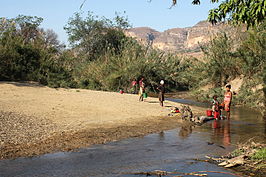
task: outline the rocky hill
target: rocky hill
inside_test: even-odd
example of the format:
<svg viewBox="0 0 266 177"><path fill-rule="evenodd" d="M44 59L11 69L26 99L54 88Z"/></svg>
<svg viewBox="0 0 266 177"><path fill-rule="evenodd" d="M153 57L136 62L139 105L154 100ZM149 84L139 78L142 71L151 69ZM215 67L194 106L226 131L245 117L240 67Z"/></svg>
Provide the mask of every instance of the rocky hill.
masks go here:
<svg viewBox="0 0 266 177"><path fill-rule="evenodd" d="M160 32L148 27L140 27L128 29L126 32L126 34L135 38L143 44L147 45L147 34L153 34L154 38L153 43L153 47L161 50L173 52L182 52L187 53L196 52L200 51L200 45L206 44L216 33L221 32L231 31L231 27L225 24L213 25L205 21L201 21L192 27L182 28L177 28L169 29L163 32Z"/></svg>

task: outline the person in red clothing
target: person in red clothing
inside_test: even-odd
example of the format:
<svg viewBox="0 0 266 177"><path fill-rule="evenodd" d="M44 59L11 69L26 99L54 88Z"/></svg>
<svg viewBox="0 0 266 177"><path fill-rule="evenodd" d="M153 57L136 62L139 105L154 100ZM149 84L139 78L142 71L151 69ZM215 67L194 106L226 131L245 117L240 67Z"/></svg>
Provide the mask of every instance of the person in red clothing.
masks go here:
<svg viewBox="0 0 266 177"><path fill-rule="evenodd" d="M217 99L218 97L219 96L215 95L213 97L212 105L212 109L214 116L214 118L218 119L220 116L220 112L219 103Z"/></svg>
<svg viewBox="0 0 266 177"><path fill-rule="evenodd" d="M232 98L231 85L226 85L226 91L224 95L224 99L223 103L224 109L227 113L227 119L230 119L230 108L232 100Z"/></svg>
<svg viewBox="0 0 266 177"><path fill-rule="evenodd" d="M139 87L143 85L144 81L144 77L142 77L139 81Z"/></svg>
<svg viewBox="0 0 266 177"><path fill-rule="evenodd" d="M131 82L132 90L133 90L133 94L136 94L137 92L137 80L135 79Z"/></svg>

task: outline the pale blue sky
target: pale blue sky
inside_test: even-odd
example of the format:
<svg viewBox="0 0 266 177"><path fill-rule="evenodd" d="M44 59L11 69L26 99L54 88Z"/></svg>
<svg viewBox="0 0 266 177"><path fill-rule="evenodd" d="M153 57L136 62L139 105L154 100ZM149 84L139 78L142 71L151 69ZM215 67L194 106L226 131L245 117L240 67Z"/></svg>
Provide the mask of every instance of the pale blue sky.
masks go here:
<svg viewBox="0 0 266 177"><path fill-rule="evenodd" d="M195 6L191 4L191 0L179 0L177 6L170 9L171 4L171 0L154 0L150 3L146 0L87 0L82 9L83 12L92 11L96 15L103 16L110 18L114 17L116 12L121 12L126 11L129 20L133 27L147 26L155 29L159 31L163 31L171 28L192 26L198 22L207 18L208 11L218 4L211 4L209 0L202 0L202 4L199 6ZM69 18L76 12L80 12L79 8L83 1L84 0L0 0L0 17L14 18L20 14L25 15L38 16L44 18L44 20L41 27L48 29L53 29L58 34L61 41L67 43L67 36L63 28Z"/></svg>

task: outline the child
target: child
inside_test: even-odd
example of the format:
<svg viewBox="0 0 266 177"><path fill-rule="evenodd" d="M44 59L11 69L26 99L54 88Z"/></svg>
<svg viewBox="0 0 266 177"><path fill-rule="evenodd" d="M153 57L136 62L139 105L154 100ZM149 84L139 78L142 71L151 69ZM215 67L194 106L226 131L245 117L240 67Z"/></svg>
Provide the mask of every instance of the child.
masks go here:
<svg viewBox="0 0 266 177"><path fill-rule="evenodd" d="M179 109L176 107L172 107L170 108L171 112L172 113L180 113Z"/></svg>
<svg viewBox="0 0 266 177"><path fill-rule="evenodd" d="M215 95L213 97L212 105L212 109L214 116L214 118L218 119L220 115L220 112L219 103L217 99L218 97L219 96Z"/></svg>
<svg viewBox="0 0 266 177"><path fill-rule="evenodd" d="M230 119L230 109L232 98L232 92L230 91L231 87L231 85L226 85L226 91L224 95L224 101L223 103L224 109L227 113L227 119Z"/></svg>

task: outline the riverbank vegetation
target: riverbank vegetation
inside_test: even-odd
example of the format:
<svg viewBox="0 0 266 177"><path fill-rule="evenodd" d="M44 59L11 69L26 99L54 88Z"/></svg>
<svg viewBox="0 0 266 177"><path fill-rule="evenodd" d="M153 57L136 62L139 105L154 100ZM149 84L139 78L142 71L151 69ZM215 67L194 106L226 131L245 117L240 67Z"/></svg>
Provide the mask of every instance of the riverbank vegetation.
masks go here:
<svg viewBox="0 0 266 177"><path fill-rule="evenodd" d="M52 87L70 87L94 89L100 90L115 91L122 89L126 90L130 89L130 82L136 78L145 77L149 88L154 91L155 84L161 79L165 79L172 88L188 88L181 74L191 65L191 61L184 58L153 49L149 47L140 45L137 41L125 35L124 30L129 26L126 18L122 17L118 15L113 19L100 18L89 12L85 19L77 12L69 21L65 28L69 36L69 40L71 48L67 49L62 47L58 41L55 34L50 39L47 32L39 28L42 19L37 17L20 16L14 19L1 19L0 47L1 55L1 61L0 80L33 80Z"/></svg>
<svg viewBox="0 0 266 177"><path fill-rule="evenodd" d="M240 171L250 176L264 176L266 171L266 148L265 144L257 143L256 143L252 141L247 141L247 142L243 144L239 144L236 149L227 155L227 156L219 158L209 158L219 163L219 166L223 166L227 168L234 168L238 171Z"/></svg>
<svg viewBox="0 0 266 177"><path fill-rule="evenodd" d="M58 41L57 36L52 30L46 30L39 28L43 18L22 15L12 19L0 18L0 79L16 81L23 80L36 81L51 87L60 87L83 88L110 91L116 91L122 89L128 92L131 88L130 84L133 79L146 78L147 87L149 91L155 92L157 83L163 78L166 82L168 91L190 90L194 97L201 101L209 101L214 94L223 97L223 87L237 79L242 81L234 97L234 104L243 104L263 110L265 105L265 75L266 35L265 31L266 23L261 23L243 32L243 27L237 31L238 36L227 33L222 33L215 35L208 45L200 47L204 53L204 60L199 60L192 57L183 57L174 53L170 54L154 49L148 45L141 45L134 39L125 35L124 31L130 27L128 19L117 14L114 20L96 16L89 12L85 18L83 14L77 13L71 18L65 28L69 38L70 48L66 47ZM232 83L232 88L237 87Z"/></svg>
<svg viewBox="0 0 266 177"><path fill-rule="evenodd" d="M67 56L68 51L64 51L64 46L58 41L57 36L52 30L46 30L39 28L39 26L43 19L38 17L25 16L21 15L14 19L0 18L0 80L8 80L17 81L24 80L37 81L45 85L54 86L73 86L71 72L70 74L71 69L66 66L69 58Z"/></svg>
<svg viewBox="0 0 266 177"><path fill-rule="evenodd" d="M232 84L232 88L236 91L233 101L234 104L246 105L255 108L259 108L262 112L265 108L265 89L265 75L266 35L266 22L254 28L238 34L237 36L230 36L225 33L217 36L210 42L208 46L202 48L205 55L205 60L201 63L197 63L193 71L196 76L195 81L196 85L192 87L193 94L198 100L203 101L210 100L214 93L220 97L223 97L223 87L227 84Z"/></svg>

